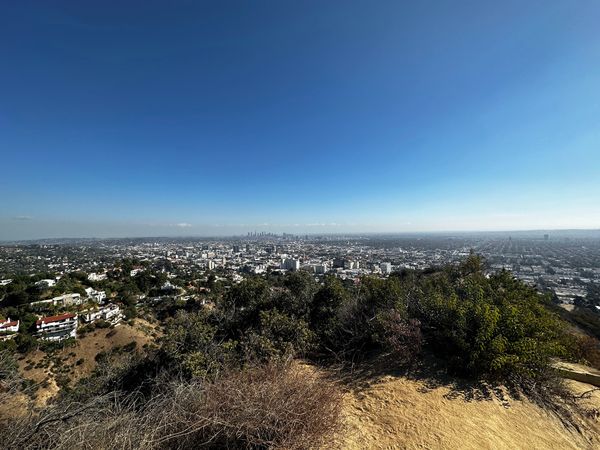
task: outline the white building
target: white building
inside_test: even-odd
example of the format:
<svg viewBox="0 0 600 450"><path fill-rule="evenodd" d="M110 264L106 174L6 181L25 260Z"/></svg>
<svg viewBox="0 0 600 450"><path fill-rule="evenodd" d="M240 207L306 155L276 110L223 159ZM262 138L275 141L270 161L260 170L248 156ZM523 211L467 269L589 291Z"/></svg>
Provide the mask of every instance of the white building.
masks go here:
<svg viewBox="0 0 600 450"><path fill-rule="evenodd" d="M161 290L164 291L174 291L178 290L178 287L170 282L168 279L161 287Z"/></svg>
<svg viewBox="0 0 600 450"><path fill-rule="evenodd" d="M76 314L68 313L59 315L40 318L36 323L37 336L39 340L56 341L64 340L71 337L75 338L78 321L78 317Z"/></svg>
<svg viewBox="0 0 600 450"><path fill-rule="evenodd" d="M55 286L56 282L56 280L54 279L43 279L35 283L35 286L38 287L43 288L47 288Z"/></svg>
<svg viewBox="0 0 600 450"><path fill-rule="evenodd" d="M104 280L107 278L107 274L105 273L100 274L96 273L90 273L88 276L88 280L91 281L95 282Z"/></svg>
<svg viewBox="0 0 600 450"><path fill-rule="evenodd" d="M0 286L5 286L11 283L12 283L13 280L11 279L2 279L4 280L0 280Z"/></svg>
<svg viewBox="0 0 600 450"><path fill-rule="evenodd" d="M296 259L287 258L283 260L282 260L280 268L285 270L289 270L296 271L300 269L300 260Z"/></svg>
<svg viewBox="0 0 600 450"><path fill-rule="evenodd" d="M91 323L97 320L104 320L113 324L120 322L123 317L119 306L114 304L109 304L104 307L94 310L90 310L82 312L81 315L82 320L86 322Z"/></svg>
<svg viewBox="0 0 600 450"><path fill-rule="evenodd" d="M317 274L325 274L329 269L327 263L323 263L325 264L315 265L314 268L314 272Z"/></svg>
<svg viewBox="0 0 600 450"><path fill-rule="evenodd" d="M344 269L349 270L351 270L355 268L355 262L351 260L347 259L348 260L344 260L343 266L344 264Z"/></svg>
<svg viewBox="0 0 600 450"><path fill-rule="evenodd" d="M7 320L0 323L0 340L4 341L5 340L11 339L15 337L17 332L19 331L20 321L12 321L8 317Z"/></svg>
<svg viewBox="0 0 600 450"><path fill-rule="evenodd" d="M68 294L64 294L60 296L55 297L51 299L37 301L30 304L33 306L47 305L58 306L67 306L78 305L82 304L81 294L77 293L70 293Z"/></svg>
<svg viewBox="0 0 600 450"><path fill-rule="evenodd" d="M391 263L387 262L385 262L380 264L380 268L382 273L385 274L390 274L392 270L392 266Z"/></svg>
<svg viewBox="0 0 600 450"><path fill-rule="evenodd" d="M84 290L89 298L97 303L102 304L106 298L106 294L105 291L97 291L90 287L89 287Z"/></svg>

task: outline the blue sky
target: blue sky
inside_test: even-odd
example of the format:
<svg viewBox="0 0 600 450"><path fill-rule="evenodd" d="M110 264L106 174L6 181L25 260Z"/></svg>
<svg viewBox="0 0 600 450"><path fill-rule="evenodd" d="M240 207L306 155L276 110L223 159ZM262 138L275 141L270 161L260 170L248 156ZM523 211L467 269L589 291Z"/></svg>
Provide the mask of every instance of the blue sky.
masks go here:
<svg viewBox="0 0 600 450"><path fill-rule="evenodd" d="M2 2L0 16L0 240L69 236L219 235L258 230L300 232L490 230L600 227L600 3L596 1L300 1Z"/></svg>

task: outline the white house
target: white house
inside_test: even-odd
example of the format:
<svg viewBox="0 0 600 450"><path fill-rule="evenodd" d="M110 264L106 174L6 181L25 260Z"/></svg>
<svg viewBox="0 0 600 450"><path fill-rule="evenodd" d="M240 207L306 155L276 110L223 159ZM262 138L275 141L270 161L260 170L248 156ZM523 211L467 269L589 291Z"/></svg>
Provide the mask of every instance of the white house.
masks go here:
<svg viewBox="0 0 600 450"><path fill-rule="evenodd" d="M89 287L84 290L89 298L97 303L102 304L105 299L106 299L106 295L105 291L97 291L90 287Z"/></svg>
<svg viewBox="0 0 600 450"><path fill-rule="evenodd" d="M42 340L53 341L60 341L71 337L75 338L78 321L78 315L71 313L67 313L59 315L40 318L36 323L37 337Z"/></svg>
<svg viewBox="0 0 600 450"><path fill-rule="evenodd" d="M114 304L109 304L104 307L94 310L90 310L82 312L81 315L82 320L86 322L91 323L97 320L104 320L114 324L119 323L124 316L121 311L119 306Z"/></svg>
<svg viewBox="0 0 600 450"><path fill-rule="evenodd" d="M99 273L91 273L88 275L88 279L89 281L93 281L95 282L104 280L107 278L107 274L105 273L97 274Z"/></svg>
<svg viewBox="0 0 600 450"><path fill-rule="evenodd" d="M0 340L4 341L5 340L11 339L15 337L17 332L19 331L20 321L12 321L8 317L7 320L0 323Z"/></svg>
<svg viewBox="0 0 600 450"><path fill-rule="evenodd" d="M42 288L47 288L55 286L56 282L56 280L54 279L43 279L35 283L35 286Z"/></svg>

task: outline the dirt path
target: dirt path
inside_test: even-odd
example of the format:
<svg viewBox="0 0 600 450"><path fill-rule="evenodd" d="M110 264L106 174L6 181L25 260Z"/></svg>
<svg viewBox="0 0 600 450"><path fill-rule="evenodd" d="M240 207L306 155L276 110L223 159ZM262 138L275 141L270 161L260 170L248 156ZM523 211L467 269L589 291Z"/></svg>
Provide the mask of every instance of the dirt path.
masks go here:
<svg viewBox="0 0 600 450"><path fill-rule="evenodd" d="M588 433L587 439L577 432L567 429L556 416L527 401L515 400L465 400L464 396L452 397L450 387L427 388L423 382L400 377L386 376L368 388L348 392L345 399L344 414L347 427L346 436L340 447L347 449L516 449L585 449L600 448L600 441L594 432ZM585 385L577 388L585 391Z"/></svg>

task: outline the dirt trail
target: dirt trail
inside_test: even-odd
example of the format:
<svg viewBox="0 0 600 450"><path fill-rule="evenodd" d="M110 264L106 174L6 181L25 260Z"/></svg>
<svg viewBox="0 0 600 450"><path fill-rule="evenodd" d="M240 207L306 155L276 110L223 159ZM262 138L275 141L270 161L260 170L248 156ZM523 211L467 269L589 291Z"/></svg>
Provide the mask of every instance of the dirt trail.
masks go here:
<svg viewBox="0 0 600 450"><path fill-rule="evenodd" d="M386 376L369 387L353 390L345 394L344 415L347 428L341 447L347 449L527 449L585 449L600 448L598 422L592 425L597 430L587 432L585 437L576 431L567 429L557 417L526 400L501 400L497 398L467 401L464 396L454 396L451 389L446 386L431 388L421 381L402 377ZM569 382L575 391L584 392L587 386L576 382Z"/></svg>

